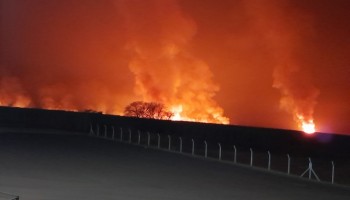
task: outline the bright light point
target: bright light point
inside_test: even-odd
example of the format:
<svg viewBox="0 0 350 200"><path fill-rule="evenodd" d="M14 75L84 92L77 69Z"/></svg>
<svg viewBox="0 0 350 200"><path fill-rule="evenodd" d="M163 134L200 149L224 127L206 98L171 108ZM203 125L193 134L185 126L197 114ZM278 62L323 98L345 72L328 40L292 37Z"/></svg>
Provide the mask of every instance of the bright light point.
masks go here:
<svg viewBox="0 0 350 200"><path fill-rule="evenodd" d="M310 122L304 122L302 123L302 127L303 131L307 134L313 134L317 131L315 129L315 125L312 121Z"/></svg>
<svg viewBox="0 0 350 200"><path fill-rule="evenodd" d="M316 131L315 125L312 119L308 120L304 120L306 119L301 115L296 115L297 119L302 130L304 132L307 134L314 134Z"/></svg>

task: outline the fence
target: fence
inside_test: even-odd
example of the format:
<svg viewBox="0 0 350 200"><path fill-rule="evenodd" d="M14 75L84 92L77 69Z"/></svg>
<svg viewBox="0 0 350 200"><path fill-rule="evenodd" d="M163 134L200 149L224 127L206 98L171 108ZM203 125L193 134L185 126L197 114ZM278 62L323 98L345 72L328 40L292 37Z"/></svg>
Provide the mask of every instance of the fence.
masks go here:
<svg viewBox="0 0 350 200"><path fill-rule="evenodd" d="M341 184L346 185L350 185L350 180L343 179L347 175L340 175L346 172L350 163L341 163L341 167L345 170L340 170L337 179L335 174L336 164L334 161L328 161L321 158L313 158L288 154L281 154L277 152L271 152L268 150L264 150L251 148L247 149L234 144L230 145L204 140L197 140L196 138L178 137L171 135L164 135L159 133L143 132L139 130L134 130L127 128L117 128L105 125L101 126L97 124L95 127L91 125L89 135L106 139L154 148L174 152L210 159L216 159L219 161L228 161L238 165L244 165L264 169L268 171L282 172L288 175L300 176L301 177L318 181Z"/></svg>

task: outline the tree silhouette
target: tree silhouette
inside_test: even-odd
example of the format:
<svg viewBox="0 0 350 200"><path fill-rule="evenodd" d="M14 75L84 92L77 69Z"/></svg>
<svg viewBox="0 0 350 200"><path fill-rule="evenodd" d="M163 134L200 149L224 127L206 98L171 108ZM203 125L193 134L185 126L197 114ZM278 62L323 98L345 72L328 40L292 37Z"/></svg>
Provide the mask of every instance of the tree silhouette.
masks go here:
<svg viewBox="0 0 350 200"><path fill-rule="evenodd" d="M164 119L169 120L173 115L173 113L167 110L163 104L154 102L149 102L135 101L137 102L132 102L132 103L125 107L124 114L126 116L136 117L141 118L162 119Z"/></svg>

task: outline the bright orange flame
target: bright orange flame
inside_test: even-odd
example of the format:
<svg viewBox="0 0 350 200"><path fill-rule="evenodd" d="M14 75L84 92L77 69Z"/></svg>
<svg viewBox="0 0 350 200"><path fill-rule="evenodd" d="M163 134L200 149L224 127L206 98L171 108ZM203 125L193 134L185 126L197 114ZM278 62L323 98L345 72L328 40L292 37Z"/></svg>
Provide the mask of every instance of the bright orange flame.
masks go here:
<svg viewBox="0 0 350 200"><path fill-rule="evenodd" d="M317 131L316 130L315 124L312 119L309 120L305 120L303 116L301 115L297 115L298 121L303 132L305 132L307 134L313 134Z"/></svg>
<svg viewBox="0 0 350 200"><path fill-rule="evenodd" d="M23 107L28 107L29 104L30 106L30 99L27 98L23 96L17 96L15 100L2 99L0 97L0 106L7 106L18 107L25 108Z"/></svg>
<svg viewBox="0 0 350 200"><path fill-rule="evenodd" d="M183 120L181 116L181 114L183 110L181 105L179 106L175 106L170 109L173 114L174 114L171 118L171 120L178 121L179 121Z"/></svg>
<svg viewBox="0 0 350 200"><path fill-rule="evenodd" d="M316 132L315 128L315 124L311 121L312 122L303 122L302 127L303 131L308 134L312 134Z"/></svg>
<svg viewBox="0 0 350 200"><path fill-rule="evenodd" d="M191 107L191 105L190 104L185 106L185 104L180 104L182 105L171 106L170 111L174 114L171 120L176 121L188 121L197 122L210 123L229 124L229 120L227 117L223 117L222 115L222 111L220 109L218 110L213 109L208 111L210 113L194 113L192 112L190 113L183 109L184 106Z"/></svg>

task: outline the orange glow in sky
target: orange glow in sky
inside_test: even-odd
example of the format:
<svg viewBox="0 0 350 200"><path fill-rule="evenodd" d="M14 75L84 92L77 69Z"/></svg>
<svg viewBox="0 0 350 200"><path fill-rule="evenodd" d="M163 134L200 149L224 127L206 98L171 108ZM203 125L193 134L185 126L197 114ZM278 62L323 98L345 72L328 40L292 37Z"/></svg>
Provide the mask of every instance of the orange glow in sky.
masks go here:
<svg viewBox="0 0 350 200"><path fill-rule="evenodd" d="M111 114L121 114L126 106L134 101L159 102L174 112L173 120L182 120L301 130L307 133L320 132L329 132L350 134L350 83L349 78L350 54L350 11L350 4L343 0L324 1L306 0L301 1L289 0L205 0L201 1L179 0L73 0L30 0L0 0L0 105L71 110L93 110Z"/></svg>

